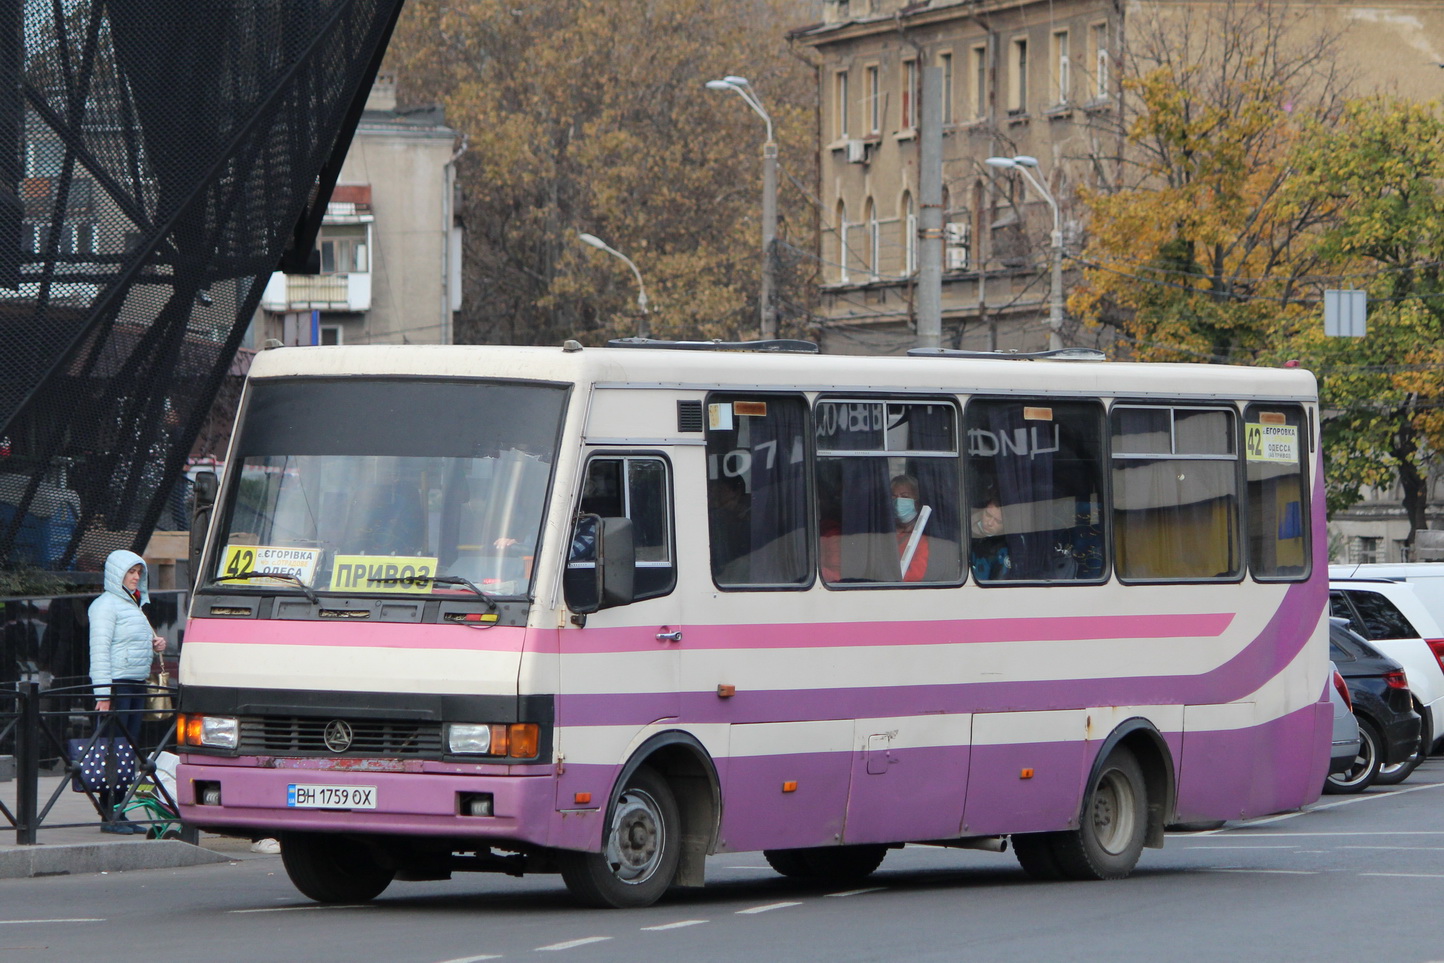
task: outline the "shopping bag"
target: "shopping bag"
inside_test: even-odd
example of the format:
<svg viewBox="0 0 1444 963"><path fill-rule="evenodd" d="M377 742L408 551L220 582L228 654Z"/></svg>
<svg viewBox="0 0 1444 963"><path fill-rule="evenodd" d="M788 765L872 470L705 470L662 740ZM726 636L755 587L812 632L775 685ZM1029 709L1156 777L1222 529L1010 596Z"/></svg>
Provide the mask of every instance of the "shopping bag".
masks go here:
<svg viewBox="0 0 1444 963"><path fill-rule="evenodd" d="M67 740L67 747L72 766L72 791L97 793L125 789L135 780L138 764L136 753L129 741L122 738L93 737Z"/></svg>
<svg viewBox="0 0 1444 963"><path fill-rule="evenodd" d="M171 686L169 673L163 667L152 673L147 682L150 692L145 699L144 716L145 721L161 721L169 718L173 710L173 694L169 691L161 692L157 689L167 689Z"/></svg>

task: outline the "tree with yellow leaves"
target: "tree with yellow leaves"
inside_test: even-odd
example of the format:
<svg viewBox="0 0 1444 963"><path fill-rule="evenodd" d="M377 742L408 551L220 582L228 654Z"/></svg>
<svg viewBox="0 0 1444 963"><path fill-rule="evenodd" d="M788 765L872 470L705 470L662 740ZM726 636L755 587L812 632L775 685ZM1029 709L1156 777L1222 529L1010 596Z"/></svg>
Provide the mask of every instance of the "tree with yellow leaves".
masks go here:
<svg viewBox="0 0 1444 963"><path fill-rule="evenodd" d="M464 306L457 323L458 340L481 343L558 343L566 337L591 342L637 333L637 283L624 263L577 240L579 232L592 233L634 261L646 285L654 338L756 338L761 257L760 215L762 122L739 98L706 89L705 82L735 73L747 76L773 118L784 172L810 174L814 132L812 70L789 54L785 35L795 6L776 0L718 4L692 0L653 0L641 5L591 0L412 0L402 14L388 59L412 97L444 102L448 123L466 136L466 150L458 162L466 233ZM811 265L783 258L779 296L780 331L794 335L806 321ZM808 196L783 177L780 236L806 249L813 222Z"/></svg>

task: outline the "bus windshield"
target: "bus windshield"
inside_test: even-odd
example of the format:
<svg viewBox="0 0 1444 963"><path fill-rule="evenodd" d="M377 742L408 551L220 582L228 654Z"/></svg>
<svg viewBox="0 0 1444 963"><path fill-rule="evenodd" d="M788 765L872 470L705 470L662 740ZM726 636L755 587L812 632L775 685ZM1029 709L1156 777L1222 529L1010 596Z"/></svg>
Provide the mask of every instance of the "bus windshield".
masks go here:
<svg viewBox="0 0 1444 963"><path fill-rule="evenodd" d="M260 381L253 385L228 473L220 539L209 578L223 585L298 591L297 580L312 590L346 593L419 593L469 591L466 581L491 596L524 596L528 593L566 396L566 386L493 382L353 379ZM269 572L283 577L267 578L252 574Z"/></svg>

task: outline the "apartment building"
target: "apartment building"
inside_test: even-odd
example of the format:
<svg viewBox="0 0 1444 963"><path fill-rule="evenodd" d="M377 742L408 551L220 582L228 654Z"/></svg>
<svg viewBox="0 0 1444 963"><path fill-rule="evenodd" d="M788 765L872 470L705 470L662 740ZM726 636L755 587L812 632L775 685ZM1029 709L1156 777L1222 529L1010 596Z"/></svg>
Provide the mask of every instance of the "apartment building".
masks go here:
<svg viewBox="0 0 1444 963"><path fill-rule="evenodd" d="M793 31L793 42L811 52L819 73L819 134L823 278L820 305L823 350L846 353L900 353L915 344L918 243L921 77L929 65L941 79L944 253L941 301L943 344L961 348L1034 350L1047 347L1054 207L1019 174L989 167L986 158L1024 155L1038 160L1031 171L1056 201L1063 251L1076 254L1087 226L1075 194L1080 185L1113 183L1122 157L1120 78L1142 25L1195 29L1229 0L1144 0L1126 4L1112 0L826 0L822 22ZM1327 0L1271 4L1294 31L1315 30L1336 35L1340 64L1358 94L1383 89L1424 99L1444 93L1444 4L1419 0L1371 5ZM1065 316L1059 333L1065 345L1096 345L1104 333L1082 329ZM1077 279L1065 257L1064 291Z"/></svg>
<svg viewBox="0 0 1444 963"><path fill-rule="evenodd" d="M461 305L461 228L457 217L456 132L446 125L441 107L405 111L397 108L395 76L381 75L376 80L326 210L316 244L319 273L304 275L273 274L264 292L253 331L256 345L272 337L289 345L387 343L452 343L452 317Z"/></svg>

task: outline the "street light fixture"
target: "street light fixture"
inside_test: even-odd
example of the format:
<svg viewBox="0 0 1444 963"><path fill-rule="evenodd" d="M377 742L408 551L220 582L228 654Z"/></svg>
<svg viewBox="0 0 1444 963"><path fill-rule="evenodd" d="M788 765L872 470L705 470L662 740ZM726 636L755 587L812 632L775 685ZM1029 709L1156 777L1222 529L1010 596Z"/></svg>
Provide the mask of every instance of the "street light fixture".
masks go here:
<svg viewBox="0 0 1444 963"><path fill-rule="evenodd" d="M631 269L636 279L639 290L637 304L640 311L637 330L637 337L642 338L650 337L648 306L648 301L640 272L634 262L625 255L613 248L591 233L579 232L578 239L588 245L609 253L625 262Z"/></svg>
<svg viewBox="0 0 1444 963"><path fill-rule="evenodd" d="M1033 172L1039 165L1037 158L1027 155L1017 155L1012 157L989 157L983 163L995 168L1019 171L1025 179L1045 200L1051 208L1053 227L1051 235L1051 271L1049 325L1049 350L1056 350L1062 347L1061 331L1063 314L1062 264L1063 250L1060 211L1056 199L1041 180Z"/></svg>
<svg viewBox="0 0 1444 963"><path fill-rule="evenodd" d="M772 120L746 78L734 75L729 75L719 80L708 81L705 86L711 90L736 92L752 110L760 116L766 125L766 140L762 148L763 170L762 224L763 259L760 295L760 332L763 339L775 338L777 334L777 319L773 295L775 284L775 246L777 219L777 146L774 140Z"/></svg>

